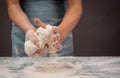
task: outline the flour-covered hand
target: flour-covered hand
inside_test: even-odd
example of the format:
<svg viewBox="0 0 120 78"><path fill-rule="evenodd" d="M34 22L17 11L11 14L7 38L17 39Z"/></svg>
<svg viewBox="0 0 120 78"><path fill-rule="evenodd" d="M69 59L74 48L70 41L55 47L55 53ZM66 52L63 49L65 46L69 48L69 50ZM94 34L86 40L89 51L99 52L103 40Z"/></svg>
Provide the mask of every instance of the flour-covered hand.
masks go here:
<svg viewBox="0 0 120 78"><path fill-rule="evenodd" d="M35 31L34 30L30 30L26 33L24 46L26 54L31 57L44 56L46 56L46 52L48 52L48 49L46 44L44 47L40 48L39 44L40 46L40 43L38 39L35 35ZM42 43L41 42L41 44L42 44Z"/></svg>

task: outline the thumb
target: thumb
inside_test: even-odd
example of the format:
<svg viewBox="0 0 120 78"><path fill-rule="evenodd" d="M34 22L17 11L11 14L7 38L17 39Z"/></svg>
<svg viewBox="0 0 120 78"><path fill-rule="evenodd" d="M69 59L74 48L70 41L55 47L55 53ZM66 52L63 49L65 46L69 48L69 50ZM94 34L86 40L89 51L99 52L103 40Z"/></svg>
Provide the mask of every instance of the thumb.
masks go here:
<svg viewBox="0 0 120 78"><path fill-rule="evenodd" d="M39 18L34 18L34 23L38 26L43 27L41 28L46 28L46 24L42 22Z"/></svg>

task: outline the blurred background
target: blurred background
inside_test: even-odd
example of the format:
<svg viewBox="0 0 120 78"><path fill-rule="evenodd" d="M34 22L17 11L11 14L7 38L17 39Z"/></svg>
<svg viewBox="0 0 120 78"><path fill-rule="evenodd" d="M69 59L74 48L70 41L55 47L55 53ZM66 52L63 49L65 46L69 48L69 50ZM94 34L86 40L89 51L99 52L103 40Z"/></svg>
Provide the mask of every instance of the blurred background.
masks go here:
<svg viewBox="0 0 120 78"><path fill-rule="evenodd" d="M120 0L83 0L83 14L78 25L74 30L73 32L74 36L74 46L75 56L120 56ZM11 22L8 17L7 11L6 0L0 0L0 56L11 56Z"/></svg>

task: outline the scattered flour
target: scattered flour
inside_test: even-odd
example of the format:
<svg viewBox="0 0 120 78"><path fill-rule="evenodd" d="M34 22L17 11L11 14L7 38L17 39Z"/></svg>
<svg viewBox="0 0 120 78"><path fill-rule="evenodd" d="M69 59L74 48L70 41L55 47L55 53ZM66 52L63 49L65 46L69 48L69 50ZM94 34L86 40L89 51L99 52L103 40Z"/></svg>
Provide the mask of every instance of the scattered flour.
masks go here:
<svg viewBox="0 0 120 78"><path fill-rule="evenodd" d="M82 68L81 67L81 66L76 64L76 65L69 62L57 62L55 63L40 63L36 65L31 65L33 66L27 67L24 71L25 75L30 78L34 78L32 77L37 78L68 78L68 76L75 73Z"/></svg>

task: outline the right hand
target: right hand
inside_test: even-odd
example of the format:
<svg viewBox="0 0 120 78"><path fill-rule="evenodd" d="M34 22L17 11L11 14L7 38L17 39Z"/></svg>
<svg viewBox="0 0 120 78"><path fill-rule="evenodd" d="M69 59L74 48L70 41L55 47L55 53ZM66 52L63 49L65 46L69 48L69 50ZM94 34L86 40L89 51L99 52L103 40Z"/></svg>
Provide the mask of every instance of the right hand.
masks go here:
<svg viewBox="0 0 120 78"><path fill-rule="evenodd" d="M29 30L26 32L25 41L31 41L34 45L39 46L37 43L38 43L38 39L36 38L34 34L35 32L35 30L31 30L33 29Z"/></svg>
<svg viewBox="0 0 120 78"><path fill-rule="evenodd" d="M39 40L35 37L34 33L36 32L36 28L32 29L31 29L26 32L25 41L30 40L34 45L39 46L38 41ZM44 28L46 28L46 24L41 21L37 18L35 18L34 21L37 26Z"/></svg>
<svg viewBox="0 0 120 78"><path fill-rule="evenodd" d="M39 48L36 52L27 52L25 51L28 56L33 57L41 56L45 55L48 50L47 48L49 47L45 46L44 48L40 48L39 45L38 41L39 43L39 41L34 34L36 31L36 29L31 29L27 31L25 37L25 42L29 41L35 46ZM45 28L44 25L41 25L41 27ZM34 21L36 23L40 23L35 20ZM26 48L26 45L25 46ZM31 54L32 53L34 54Z"/></svg>

